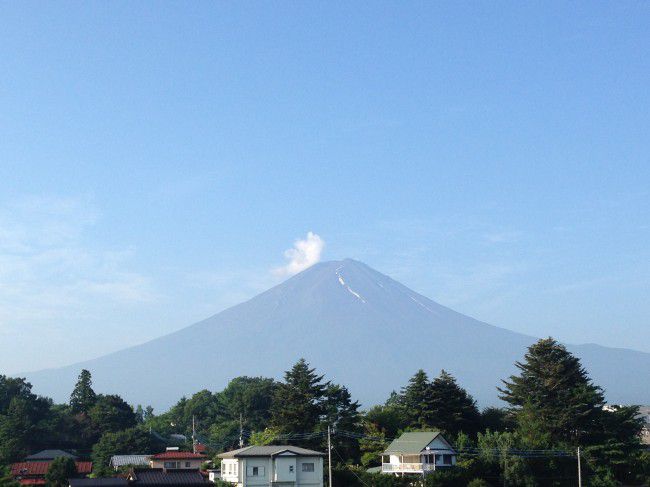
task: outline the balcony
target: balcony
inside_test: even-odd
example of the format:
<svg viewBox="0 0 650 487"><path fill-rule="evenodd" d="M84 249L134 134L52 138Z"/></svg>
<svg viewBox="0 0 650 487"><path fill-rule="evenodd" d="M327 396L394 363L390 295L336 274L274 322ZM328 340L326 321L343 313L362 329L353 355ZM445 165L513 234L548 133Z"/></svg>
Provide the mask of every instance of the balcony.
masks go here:
<svg viewBox="0 0 650 487"><path fill-rule="evenodd" d="M421 474L434 471L437 467L435 465L427 463L398 463L400 464L382 463L382 473L412 473Z"/></svg>

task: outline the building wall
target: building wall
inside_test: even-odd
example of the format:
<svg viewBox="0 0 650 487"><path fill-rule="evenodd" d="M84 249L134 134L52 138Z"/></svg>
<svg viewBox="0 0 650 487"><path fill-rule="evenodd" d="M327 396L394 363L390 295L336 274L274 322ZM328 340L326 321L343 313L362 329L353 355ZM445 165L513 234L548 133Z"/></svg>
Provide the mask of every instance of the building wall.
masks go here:
<svg viewBox="0 0 650 487"><path fill-rule="evenodd" d="M269 457L250 457L242 459L223 459L221 465L221 472L222 480L230 482L239 487L268 487L271 482L296 482L295 487L323 487L323 457L277 456L273 460ZM310 464L314 464L311 472ZM307 467L303 467L306 463Z"/></svg>
<svg viewBox="0 0 650 487"><path fill-rule="evenodd" d="M277 456L275 458L274 473L275 471L274 481L279 482L295 482L297 478L297 458L294 456Z"/></svg>
<svg viewBox="0 0 650 487"><path fill-rule="evenodd" d="M297 463L297 485L300 487L323 487L323 474L324 470L323 459L322 457L299 457ZM314 468L313 472L305 471L303 466L306 464L313 464Z"/></svg>
<svg viewBox="0 0 650 487"><path fill-rule="evenodd" d="M236 484L241 483L240 478L241 468L239 468L239 461L236 459L223 459L221 463L221 472L222 480Z"/></svg>
<svg viewBox="0 0 650 487"><path fill-rule="evenodd" d="M245 476L243 485L248 486L270 486L270 476L272 475L270 458L261 457L259 458L247 458L241 461L242 471L243 476Z"/></svg>
<svg viewBox="0 0 650 487"><path fill-rule="evenodd" d="M194 469L192 470L200 469L203 460L199 459L190 459L168 460L158 460L152 459L150 463L151 468L165 468L188 469ZM166 467L164 463L171 463L169 462L177 464L175 467Z"/></svg>

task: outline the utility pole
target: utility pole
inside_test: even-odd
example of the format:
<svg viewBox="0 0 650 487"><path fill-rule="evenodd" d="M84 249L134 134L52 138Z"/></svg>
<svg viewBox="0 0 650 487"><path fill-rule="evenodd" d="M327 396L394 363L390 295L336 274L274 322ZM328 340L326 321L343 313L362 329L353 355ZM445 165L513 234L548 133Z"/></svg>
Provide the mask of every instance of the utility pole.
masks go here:
<svg viewBox="0 0 650 487"><path fill-rule="evenodd" d="M581 467L581 458L580 447L578 447L577 450L577 456L578 476L578 487L582 487Z"/></svg>
<svg viewBox="0 0 650 487"><path fill-rule="evenodd" d="M243 448L244 444L243 435L243 416L241 412L240 415L240 420L239 418L240 426L239 446L239 448Z"/></svg>
<svg viewBox="0 0 650 487"><path fill-rule="evenodd" d="M328 426L327 434L328 442L328 477L329 487L332 487L332 471L331 450L332 450L331 443L331 428L329 424Z"/></svg>
<svg viewBox="0 0 650 487"><path fill-rule="evenodd" d="M193 414L192 419L192 441L193 453L196 453L196 448L195 429L195 417Z"/></svg>

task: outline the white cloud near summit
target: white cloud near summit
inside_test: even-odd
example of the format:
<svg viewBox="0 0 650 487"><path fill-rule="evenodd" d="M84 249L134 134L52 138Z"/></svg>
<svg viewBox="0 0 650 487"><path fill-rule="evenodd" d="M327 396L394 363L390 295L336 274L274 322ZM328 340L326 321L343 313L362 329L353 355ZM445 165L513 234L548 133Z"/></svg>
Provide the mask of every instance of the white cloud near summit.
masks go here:
<svg viewBox="0 0 650 487"><path fill-rule="evenodd" d="M292 276L312 266L320 261L322 252L325 246L324 240L318 235L310 231L304 239L299 239L295 241L293 247L285 251L284 255L288 262L285 266L275 269L275 274L283 276Z"/></svg>

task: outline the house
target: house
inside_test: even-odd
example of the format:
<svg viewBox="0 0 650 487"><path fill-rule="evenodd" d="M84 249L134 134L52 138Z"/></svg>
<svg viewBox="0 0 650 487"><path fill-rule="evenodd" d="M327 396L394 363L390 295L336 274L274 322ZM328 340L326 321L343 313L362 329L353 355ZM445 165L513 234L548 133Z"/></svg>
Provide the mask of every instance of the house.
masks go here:
<svg viewBox="0 0 650 487"><path fill-rule="evenodd" d="M111 457L109 465L114 468L113 469L117 471L121 468L128 467L146 467L150 465L150 460L151 456L149 455L137 454L139 455L115 455Z"/></svg>
<svg viewBox="0 0 650 487"><path fill-rule="evenodd" d="M50 462L57 458L64 457L71 458L74 460L78 460L77 456L65 451L57 449L49 449L47 450L43 450L34 454L25 457L24 461L29 462L39 461L43 461Z"/></svg>
<svg viewBox="0 0 650 487"><path fill-rule="evenodd" d="M135 469L131 470L126 478L105 478L83 479L69 479L69 487L207 487L209 484L198 470L183 469L178 470L152 469L147 468L143 469Z"/></svg>
<svg viewBox="0 0 650 487"><path fill-rule="evenodd" d="M11 476L22 485L45 485L46 481L45 476L53 460L42 459L44 460L19 462L11 465ZM92 462L85 462L75 461L78 476L84 477L92 472Z"/></svg>
<svg viewBox="0 0 650 487"><path fill-rule="evenodd" d="M144 486L149 487L205 487L208 483L207 481L198 469L180 469L176 470L170 469L150 468L152 469L135 469L131 471L128 477L129 486L134 487Z"/></svg>
<svg viewBox="0 0 650 487"><path fill-rule="evenodd" d="M217 480L221 480L221 471L218 469L207 469L208 479L209 481L214 483Z"/></svg>
<svg viewBox="0 0 650 487"><path fill-rule="evenodd" d="M68 479L69 487L128 487L128 481L126 478L116 477L111 477L109 478L94 478L72 479Z"/></svg>
<svg viewBox="0 0 650 487"><path fill-rule="evenodd" d="M203 461L207 458L205 455L197 453L179 451L177 447L173 448L168 448L165 452L153 455L150 457L149 464L152 469L182 469L199 470Z"/></svg>
<svg viewBox="0 0 650 487"><path fill-rule="evenodd" d="M395 439L382 454L382 461L381 472L385 474L403 475L415 474L421 476L441 468L448 468L456 465L456 452L448 441L437 431L429 432L411 432L402 434L399 438Z"/></svg>
<svg viewBox="0 0 650 487"><path fill-rule="evenodd" d="M255 486L270 487L323 487L323 453L293 446L282 445L278 446L271 445L267 446L250 446L218 455L221 460L221 479L240 487L251 487Z"/></svg>

